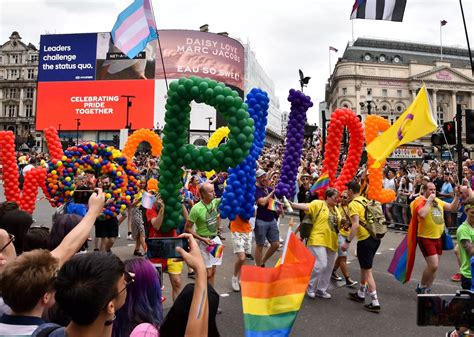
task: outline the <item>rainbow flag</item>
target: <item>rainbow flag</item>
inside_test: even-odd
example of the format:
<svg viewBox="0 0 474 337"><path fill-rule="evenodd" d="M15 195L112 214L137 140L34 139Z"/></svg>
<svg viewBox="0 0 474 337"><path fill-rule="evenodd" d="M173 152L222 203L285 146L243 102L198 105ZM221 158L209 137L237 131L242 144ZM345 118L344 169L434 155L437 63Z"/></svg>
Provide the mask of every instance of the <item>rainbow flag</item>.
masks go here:
<svg viewBox="0 0 474 337"><path fill-rule="evenodd" d="M322 174L315 183L311 186L310 190L310 194L313 195L316 191L329 187L330 180L327 172L326 172Z"/></svg>
<svg viewBox="0 0 474 337"><path fill-rule="evenodd" d="M241 272L241 289L246 337L264 337L268 336L277 337L289 336L304 297L314 264L315 258L298 238L290 231L286 242L281 264L274 268L263 268L255 266L243 266Z"/></svg>
<svg viewBox="0 0 474 337"><path fill-rule="evenodd" d="M214 244L207 246L206 249L210 254L216 258L221 258L223 253L224 247L224 246L220 244L214 243Z"/></svg>
<svg viewBox="0 0 474 337"><path fill-rule="evenodd" d="M395 251L393 258L388 269L388 272L394 275L396 279L403 283L407 283L410 279L414 264L416 253L417 239L418 219L417 212L425 205L426 201L423 197L418 197L411 205L411 209L413 215L409 225L408 231L404 238Z"/></svg>
<svg viewBox="0 0 474 337"><path fill-rule="evenodd" d="M282 207L281 203L277 200L272 198L270 198L268 204L268 209L274 211L281 211Z"/></svg>

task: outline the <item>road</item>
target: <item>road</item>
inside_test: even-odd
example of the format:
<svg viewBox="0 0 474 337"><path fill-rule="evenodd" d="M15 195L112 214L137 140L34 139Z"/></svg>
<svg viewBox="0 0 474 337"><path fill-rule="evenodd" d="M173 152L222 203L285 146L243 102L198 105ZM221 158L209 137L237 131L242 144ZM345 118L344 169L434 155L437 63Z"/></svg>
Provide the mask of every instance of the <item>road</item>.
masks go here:
<svg viewBox="0 0 474 337"><path fill-rule="evenodd" d="M362 309L362 305L348 300L347 295L350 290L333 283L329 291L333 296L331 300L305 298L293 329L292 336L382 336L386 337L415 336L443 336L448 327L417 327L416 322L416 295L414 289L419 281L425 264L420 251L418 252L412 279L408 284L402 285L397 281L386 271L393 255L394 250L403 237L403 232L390 231L382 241L374 263L374 275L377 285L377 289L382 309L379 314L367 312ZM232 245L230 239L230 234L227 228L227 222L223 222L225 245L223 265L217 269L216 284L216 289L220 294L220 306L223 312L217 318L219 330L222 336L244 336L244 330L242 309L240 293L233 292L230 283L233 267ZM461 284L452 282L448 279L457 269L454 255L452 251L448 251L443 254L439 271L432 292L446 294L453 293L459 288ZM127 228L124 222L120 229L121 238L111 250L124 260L133 258L133 243L126 240ZM34 215L37 224L50 225L53 210L45 200L39 200ZM359 278L358 263L354 255L355 245L353 242L350 249L349 268L354 280ZM170 285L168 279L165 275L164 283L165 287L164 294L168 299L164 304L165 310L171 306ZM281 225L281 233L287 233L288 218L284 218ZM186 267L183 276L183 284L193 280L186 278ZM276 254L267 265L277 262ZM4 194L0 186L0 195Z"/></svg>

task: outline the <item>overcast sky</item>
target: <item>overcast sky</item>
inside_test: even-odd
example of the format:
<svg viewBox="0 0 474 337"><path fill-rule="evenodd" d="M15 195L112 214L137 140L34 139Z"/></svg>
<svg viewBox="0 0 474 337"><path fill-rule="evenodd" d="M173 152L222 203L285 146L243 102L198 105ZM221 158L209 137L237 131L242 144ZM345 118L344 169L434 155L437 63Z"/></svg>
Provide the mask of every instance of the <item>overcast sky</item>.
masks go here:
<svg viewBox="0 0 474 337"><path fill-rule="evenodd" d="M273 79L282 110L289 110L287 97L289 88L298 88L298 68L302 69L306 76L313 77L305 92L311 96L315 106L308 111L309 122L317 122L317 102L324 100L324 89L329 73L328 48L332 46L339 50L337 54L332 53L332 67L343 52L352 35L350 15L354 0L294 0L290 1L272 0L242 0L238 1L194 0L164 1L152 0L158 29L197 29L204 24L209 24L211 32L228 31L231 37L249 41L259 61L269 76ZM38 46L40 35L48 33L74 33L110 31L118 14L133 0L79 0L0 0L0 43L7 41L12 31L18 31L26 44L30 42ZM440 20L445 20L449 23L443 27L443 45L467 48L467 44L458 0L408 0L403 23L366 20L354 20L354 37L373 37L436 44L440 42ZM462 0L472 49L474 42L474 0Z"/></svg>

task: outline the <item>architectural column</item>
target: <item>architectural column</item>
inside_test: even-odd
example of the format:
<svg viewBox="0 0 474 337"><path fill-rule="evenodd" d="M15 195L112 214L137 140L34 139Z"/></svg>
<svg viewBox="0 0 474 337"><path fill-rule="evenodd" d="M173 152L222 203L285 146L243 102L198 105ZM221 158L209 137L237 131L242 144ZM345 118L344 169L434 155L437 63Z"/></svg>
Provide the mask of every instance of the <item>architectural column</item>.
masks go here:
<svg viewBox="0 0 474 337"><path fill-rule="evenodd" d="M456 95L457 91L452 91L451 100L451 105L450 114L447 119L447 121L451 121L454 120L454 116L456 115Z"/></svg>
<svg viewBox="0 0 474 337"><path fill-rule="evenodd" d="M19 109L17 117L21 117L25 116L24 111L24 106L23 99L24 101L25 88L23 87L22 87L18 89L20 89L20 95L19 100L20 98L19 105Z"/></svg>
<svg viewBox="0 0 474 337"><path fill-rule="evenodd" d="M437 111L438 113L437 104L437 91L436 89L432 89L432 105L434 116L433 116L436 121L437 121Z"/></svg>
<svg viewBox="0 0 474 337"><path fill-rule="evenodd" d="M469 107L470 109L474 109L474 92L471 92L471 101Z"/></svg>

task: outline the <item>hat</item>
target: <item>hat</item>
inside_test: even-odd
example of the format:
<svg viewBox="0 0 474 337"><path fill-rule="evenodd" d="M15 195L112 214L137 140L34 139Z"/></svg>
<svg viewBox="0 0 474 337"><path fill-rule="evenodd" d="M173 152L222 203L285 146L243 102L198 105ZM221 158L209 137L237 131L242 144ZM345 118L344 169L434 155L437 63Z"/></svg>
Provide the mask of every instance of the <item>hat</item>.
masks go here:
<svg viewBox="0 0 474 337"><path fill-rule="evenodd" d="M263 176L264 175L266 175L266 172L262 169L258 169L256 172L256 178L259 178Z"/></svg>

